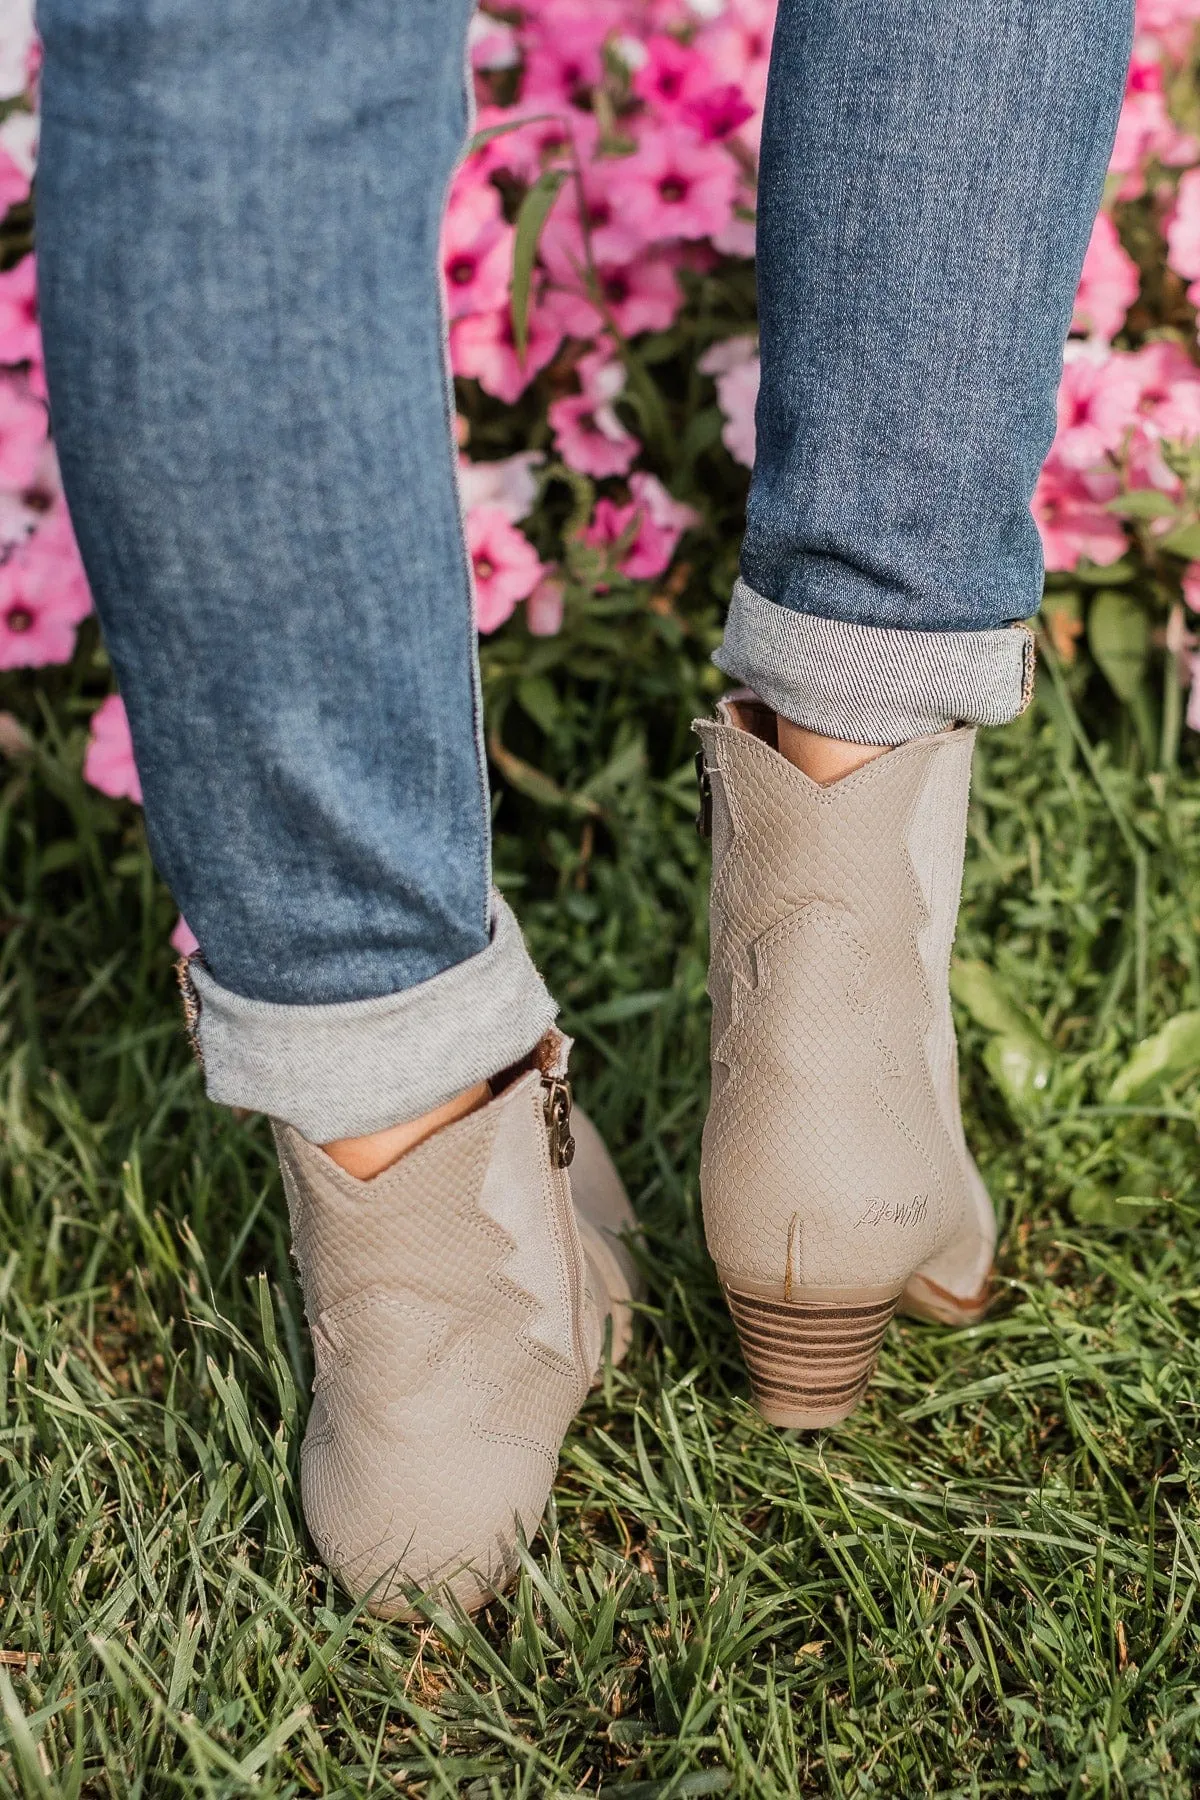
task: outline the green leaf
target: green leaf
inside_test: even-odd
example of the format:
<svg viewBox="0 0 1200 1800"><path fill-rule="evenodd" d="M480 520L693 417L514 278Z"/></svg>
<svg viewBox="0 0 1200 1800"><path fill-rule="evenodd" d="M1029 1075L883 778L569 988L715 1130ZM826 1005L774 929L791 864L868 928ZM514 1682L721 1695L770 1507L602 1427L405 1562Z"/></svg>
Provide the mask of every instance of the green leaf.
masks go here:
<svg viewBox="0 0 1200 1800"><path fill-rule="evenodd" d="M1200 557L1200 522L1179 528L1159 540L1159 547L1181 557L1189 560Z"/></svg>
<svg viewBox="0 0 1200 1800"><path fill-rule="evenodd" d="M527 115L482 129L473 135L468 145L466 155L471 155L497 138L534 123L555 121L559 115L547 113Z"/></svg>
<svg viewBox="0 0 1200 1800"><path fill-rule="evenodd" d="M1132 579L1134 572L1133 565L1127 561L1121 561L1105 566L1095 565L1082 561L1072 572L1073 578L1083 584L1091 586L1113 586L1126 583Z"/></svg>
<svg viewBox="0 0 1200 1800"><path fill-rule="evenodd" d="M1145 676L1150 652L1150 622L1142 606L1126 594L1103 589L1095 596L1088 613L1088 640L1092 655L1114 691L1123 702L1129 703L1139 691Z"/></svg>
<svg viewBox="0 0 1200 1800"><path fill-rule="evenodd" d="M545 676L527 676L519 682L516 692L518 702L526 714L549 736L553 733L561 716L561 705L555 685Z"/></svg>
<svg viewBox="0 0 1200 1800"><path fill-rule="evenodd" d="M1177 504L1158 489L1148 488L1133 491L1118 496L1106 503L1105 510L1120 517L1135 520L1149 521L1177 515Z"/></svg>
<svg viewBox="0 0 1200 1800"><path fill-rule="evenodd" d="M1107 1097L1112 1104L1126 1104L1179 1075L1195 1070L1200 1066L1200 1009L1179 1013L1157 1032L1139 1043L1113 1082Z"/></svg>
<svg viewBox="0 0 1200 1800"><path fill-rule="evenodd" d="M545 171L527 191L521 203L516 220L511 291L511 311L515 344L519 358L523 360L527 344L529 301L532 272L541 233L554 202L568 177L568 170L553 167Z"/></svg>
<svg viewBox="0 0 1200 1800"><path fill-rule="evenodd" d="M1068 1202L1069 1209L1076 1222L1085 1225L1097 1225L1118 1229L1133 1228L1142 1222L1147 1211L1158 1203L1154 1196L1119 1195L1099 1183L1085 1183L1078 1184L1071 1192Z"/></svg>
<svg viewBox="0 0 1200 1800"><path fill-rule="evenodd" d="M983 1057L984 1066L1014 1113L1020 1115L1035 1111L1048 1086L1052 1070L1052 1055L1048 1048L1033 1037L1004 1035L992 1038L986 1046Z"/></svg>
<svg viewBox="0 0 1200 1800"><path fill-rule="evenodd" d="M1045 1050L1049 1050L1037 1026L1007 993L993 970L985 962L974 960L957 960L950 971L950 992L976 1022L991 1032L1007 1036L1028 1038Z"/></svg>

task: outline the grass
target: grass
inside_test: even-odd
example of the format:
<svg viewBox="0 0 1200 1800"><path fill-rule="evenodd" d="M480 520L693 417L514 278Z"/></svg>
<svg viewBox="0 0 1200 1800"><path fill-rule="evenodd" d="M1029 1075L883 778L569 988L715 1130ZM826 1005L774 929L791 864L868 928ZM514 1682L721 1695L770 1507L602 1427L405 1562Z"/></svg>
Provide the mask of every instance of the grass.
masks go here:
<svg viewBox="0 0 1200 1800"><path fill-rule="evenodd" d="M706 1087L705 848L693 833L688 719L711 702L715 607L616 591L550 642L503 637L488 647L486 678L498 780L497 863L577 1038L578 1089L608 1135L646 1225L651 1294L628 1365L606 1372L566 1444L552 1510L513 1595L473 1621L437 1615L419 1631L361 1618L316 1564L299 1516L295 1478L310 1364L265 1124L209 1108L181 1037L166 940L174 913L150 870L136 812L84 789L79 774L85 718L106 676L95 647L39 686L10 679L4 696L32 729L34 752L0 766L0 1117L0 1791L33 1796L456 1795L767 1796L1192 1795L1200 1782L1200 1392L1199 1088L1186 1072L1128 1106L1105 1098L1136 1039L1200 1000L1200 775L1195 764L1148 774L1078 667L1046 682L1034 711L981 746L959 952L982 963L1046 1061L1042 1087L999 1089L992 1033L962 1016L967 1125L1002 1214L1004 1298L985 1324L958 1334L910 1322L893 1327L867 1404L823 1438L780 1434L757 1419L703 1243L695 1180Z"/></svg>

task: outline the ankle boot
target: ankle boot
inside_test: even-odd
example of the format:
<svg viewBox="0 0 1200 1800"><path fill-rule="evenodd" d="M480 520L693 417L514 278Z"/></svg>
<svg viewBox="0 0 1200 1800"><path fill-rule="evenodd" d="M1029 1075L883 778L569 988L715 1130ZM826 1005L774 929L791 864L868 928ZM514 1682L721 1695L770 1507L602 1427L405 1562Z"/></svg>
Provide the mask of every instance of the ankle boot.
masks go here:
<svg viewBox="0 0 1200 1800"><path fill-rule="evenodd" d="M749 695L723 702L715 721L698 721L703 808L713 837L710 979L713 1093L703 1138L701 1187L706 1236L735 1322L757 1405L776 1425L815 1429L841 1421L861 1398L896 1308L948 1322L970 1322L987 1310L995 1231L991 1202L965 1145L957 1089L957 1058L947 974L959 900L974 731L960 728L902 745L827 787L814 783L775 749L775 714Z"/></svg>
<svg viewBox="0 0 1200 1800"><path fill-rule="evenodd" d="M525 1073L478 1111L436 1133L371 1181L357 1181L288 1125L274 1124L316 1365L311 1414L302 1450L301 1482L304 1513L319 1553L346 1589L379 1616L413 1619L416 1592L449 1594L471 1611L509 1584L517 1567L516 1543L536 1533L555 1476L561 1443L600 1361L606 1316L613 1316L613 1355L627 1346L637 1272L622 1237L635 1225L628 1200L593 1126L575 1115L581 1145L578 1217L566 1168L574 1149L564 1055L555 1074Z"/></svg>

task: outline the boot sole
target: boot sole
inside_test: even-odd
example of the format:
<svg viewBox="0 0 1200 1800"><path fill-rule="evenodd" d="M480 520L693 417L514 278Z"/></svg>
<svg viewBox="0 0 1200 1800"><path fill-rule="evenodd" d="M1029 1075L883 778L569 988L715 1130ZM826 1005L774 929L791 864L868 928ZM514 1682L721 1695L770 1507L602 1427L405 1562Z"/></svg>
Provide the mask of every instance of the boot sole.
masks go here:
<svg viewBox="0 0 1200 1800"><path fill-rule="evenodd" d="M876 1287L812 1290L784 1298L754 1291L742 1283L721 1283L736 1327L757 1408L767 1421L784 1429L819 1430L842 1422L861 1400L875 1366L883 1339L901 1298L900 1292Z"/></svg>
<svg viewBox="0 0 1200 1800"><path fill-rule="evenodd" d="M958 1296L923 1275L913 1275L903 1292L897 1310L903 1315L951 1326L963 1326L980 1322L997 1298L991 1270L978 1290L973 1296Z"/></svg>

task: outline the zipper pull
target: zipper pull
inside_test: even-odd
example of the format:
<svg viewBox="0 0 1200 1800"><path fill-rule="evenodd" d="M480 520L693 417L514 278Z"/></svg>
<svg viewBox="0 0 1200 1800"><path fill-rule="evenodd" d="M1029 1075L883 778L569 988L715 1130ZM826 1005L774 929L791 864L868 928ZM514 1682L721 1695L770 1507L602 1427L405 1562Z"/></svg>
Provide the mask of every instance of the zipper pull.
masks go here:
<svg viewBox="0 0 1200 1800"><path fill-rule="evenodd" d="M695 755L695 766L699 790L699 809L696 819L696 829L701 838L710 838L712 834L712 798L711 777L706 763L703 748Z"/></svg>
<svg viewBox="0 0 1200 1800"><path fill-rule="evenodd" d="M544 1099L543 1105L552 1165L557 1168L568 1168L575 1154L575 1142L570 1129L572 1098L570 1083L563 1079L543 1075Z"/></svg>

